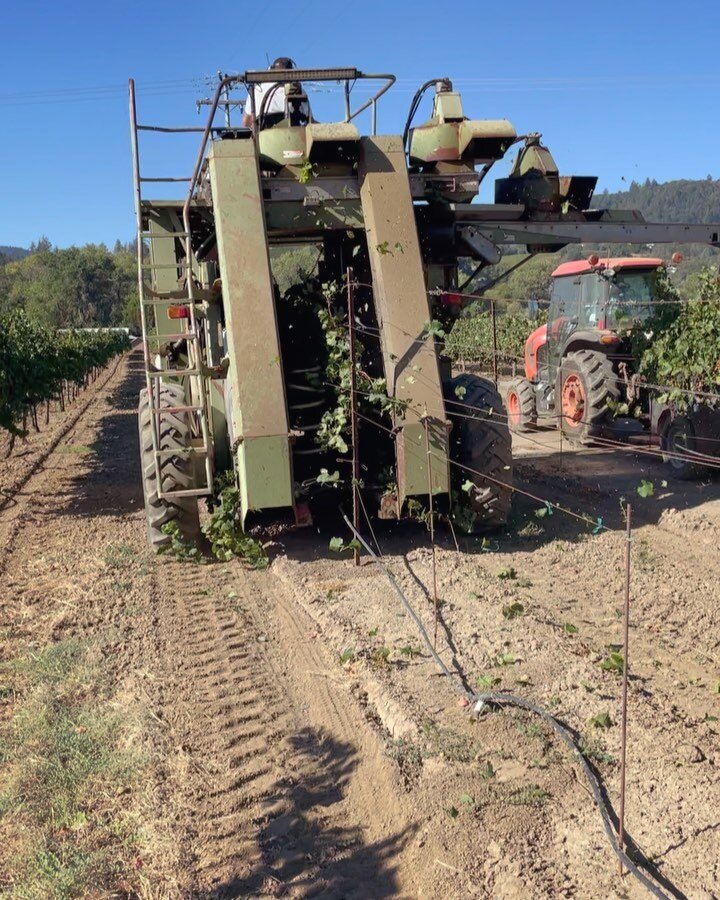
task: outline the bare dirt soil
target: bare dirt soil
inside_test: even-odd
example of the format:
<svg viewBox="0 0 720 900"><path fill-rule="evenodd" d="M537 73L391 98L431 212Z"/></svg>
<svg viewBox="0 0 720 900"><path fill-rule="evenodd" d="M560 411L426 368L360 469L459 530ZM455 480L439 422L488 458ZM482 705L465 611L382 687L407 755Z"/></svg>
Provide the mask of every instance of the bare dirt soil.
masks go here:
<svg viewBox="0 0 720 900"><path fill-rule="evenodd" d="M0 513L0 597L2 654L10 658L70 637L98 642L123 708L148 724L136 739L151 761L145 784L127 802L141 802L151 836L136 862L151 897L641 897L646 892L629 877L620 880L596 810L571 753L531 714L509 710L472 720L435 668L381 570L365 558L359 568L327 551L329 535L307 531L282 538L267 572L247 572L239 562L196 565L151 556L146 549L137 459L136 409L141 363L132 355L89 393L87 408L52 445L37 446L0 476L6 499ZM624 541L621 495L635 504L627 829L634 842L653 862L669 893L696 898L720 897L720 630L719 595L720 481L676 485L653 458L623 452L558 450L556 434L518 441L518 486L608 525L600 534L558 511L537 517L538 502L519 496L510 528L489 542L440 536L436 556L440 612L437 647L475 689L510 689L542 704L577 731L617 810L620 678L601 666L620 640ZM382 555L433 634L431 550L422 525L385 526L376 528ZM654 481L655 494L644 500L635 493L641 479Z"/></svg>

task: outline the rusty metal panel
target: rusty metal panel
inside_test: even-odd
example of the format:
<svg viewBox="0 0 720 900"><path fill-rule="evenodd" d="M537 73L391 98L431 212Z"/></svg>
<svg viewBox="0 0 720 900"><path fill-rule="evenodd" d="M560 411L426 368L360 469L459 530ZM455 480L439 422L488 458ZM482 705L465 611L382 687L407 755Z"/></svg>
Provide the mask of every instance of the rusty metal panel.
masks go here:
<svg viewBox="0 0 720 900"><path fill-rule="evenodd" d="M398 137L362 137L360 144L359 173L360 191L373 279L375 305L380 326L385 372L390 396L407 402L408 406L397 422L400 428L396 444L398 485L400 504L407 496L428 494L428 476L422 419L426 411L430 422L433 493L449 492L448 444L442 386L433 338L425 334L431 315L402 140Z"/></svg>
<svg viewBox="0 0 720 900"><path fill-rule="evenodd" d="M285 393L259 170L253 141L216 141L208 156L225 314L229 362L228 376L232 398L232 409L243 518L250 509L293 507L293 485Z"/></svg>

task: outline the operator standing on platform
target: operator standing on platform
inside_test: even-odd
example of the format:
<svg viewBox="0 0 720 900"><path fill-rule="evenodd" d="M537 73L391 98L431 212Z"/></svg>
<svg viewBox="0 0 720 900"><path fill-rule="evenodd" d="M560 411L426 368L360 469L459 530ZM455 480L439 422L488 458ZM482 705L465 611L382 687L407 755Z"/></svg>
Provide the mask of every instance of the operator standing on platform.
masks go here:
<svg viewBox="0 0 720 900"><path fill-rule="evenodd" d="M277 124L285 117L286 109L286 99L285 86L281 83L273 92L266 104L263 120L260 124L262 128L267 128ZM253 124L252 103L254 92L254 103L255 115L259 115L264 97L276 86L276 82L262 82L264 83L248 86L248 98L243 119L243 125L250 128ZM287 70L296 68L294 61L288 57L279 57L271 64L271 69ZM305 100L300 106L299 113L309 120L309 105Z"/></svg>

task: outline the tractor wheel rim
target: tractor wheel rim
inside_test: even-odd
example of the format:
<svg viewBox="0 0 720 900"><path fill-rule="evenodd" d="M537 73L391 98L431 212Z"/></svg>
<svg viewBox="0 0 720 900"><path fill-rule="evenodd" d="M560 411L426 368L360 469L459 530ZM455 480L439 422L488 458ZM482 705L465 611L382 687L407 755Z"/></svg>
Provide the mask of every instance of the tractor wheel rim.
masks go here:
<svg viewBox="0 0 720 900"><path fill-rule="evenodd" d="M582 421L585 408L585 392L583 384L579 376L575 374L570 374L565 379L563 383L561 401L563 418L567 425L573 428L578 428Z"/></svg>
<svg viewBox="0 0 720 900"><path fill-rule="evenodd" d="M508 396L508 413L510 421L514 424L518 423L520 419L520 402L517 393L511 392Z"/></svg>
<svg viewBox="0 0 720 900"><path fill-rule="evenodd" d="M678 429L672 433L670 443L670 451L673 455L669 457L669 462L672 468L677 469L683 469L687 462L686 458L688 450L688 438L687 433Z"/></svg>

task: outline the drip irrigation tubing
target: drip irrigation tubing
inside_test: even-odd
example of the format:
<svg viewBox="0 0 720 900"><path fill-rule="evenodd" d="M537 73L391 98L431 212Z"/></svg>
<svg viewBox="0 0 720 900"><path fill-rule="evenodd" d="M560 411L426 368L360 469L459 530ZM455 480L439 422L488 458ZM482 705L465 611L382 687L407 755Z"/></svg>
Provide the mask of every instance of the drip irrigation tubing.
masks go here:
<svg viewBox="0 0 720 900"><path fill-rule="evenodd" d="M573 752L581 766L602 820L604 831L614 853L629 872L654 896L663 900L670 900L670 896L682 899L683 894L669 884L664 887L672 893L667 894L654 883L628 855L620 845L613 827L610 808L597 775L584 755L572 730L543 708L517 695L499 692L477 694L463 686L461 672L453 673L437 653L423 624L389 568L372 549L343 512L343 518L347 526L388 580L408 613L414 622L423 641L438 669L447 678L452 689L471 704L474 712L478 717L489 707L502 708L506 706L515 706L539 716Z"/></svg>

